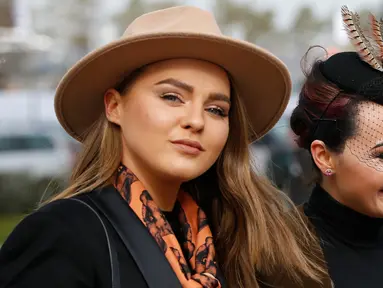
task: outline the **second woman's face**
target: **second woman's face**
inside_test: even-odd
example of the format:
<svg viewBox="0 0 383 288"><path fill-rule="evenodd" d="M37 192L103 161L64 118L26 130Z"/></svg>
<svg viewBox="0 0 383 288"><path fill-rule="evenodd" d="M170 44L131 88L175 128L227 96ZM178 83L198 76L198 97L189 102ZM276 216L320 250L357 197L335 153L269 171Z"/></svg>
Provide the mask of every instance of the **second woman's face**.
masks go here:
<svg viewBox="0 0 383 288"><path fill-rule="evenodd" d="M127 166L132 165L151 172L160 177L170 180L187 181L197 177L209 169L215 162L224 148L229 134L230 84L227 74L222 68L207 62L188 59L178 59L159 62L148 66L130 86L125 94L120 97L116 91L111 90L106 95L106 104L110 114L109 119L121 126L123 146L123 160ZM113 107L111 99L117 99Z"/></svg>
<svg viewBox="0 0 383 288"><path fill-rule="evenodd" d="M337 186L338 195L336 195L337 200L355 210L361 213L374 217L383 217L383 120L383 106L373 103L368 102L359 105L357 110L356 121L356 132L354 136L347 140L344 152L335 157L336 161L335 181Z"/></svg>

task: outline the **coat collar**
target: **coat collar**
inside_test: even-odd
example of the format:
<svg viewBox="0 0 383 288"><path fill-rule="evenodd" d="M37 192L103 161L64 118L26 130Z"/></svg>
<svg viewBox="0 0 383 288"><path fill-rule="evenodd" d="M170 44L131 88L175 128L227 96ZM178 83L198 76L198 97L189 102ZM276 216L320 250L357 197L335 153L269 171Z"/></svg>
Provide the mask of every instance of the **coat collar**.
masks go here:
<svg viewBox="0 0 383 288"><path fill-rule="evenodd" d="M109 186L88 194L90 199L109 221L114 228L127 249L132 256L150 288L181 288L181 284L164 255L155 241L141 222L113 186Z"/></svg>

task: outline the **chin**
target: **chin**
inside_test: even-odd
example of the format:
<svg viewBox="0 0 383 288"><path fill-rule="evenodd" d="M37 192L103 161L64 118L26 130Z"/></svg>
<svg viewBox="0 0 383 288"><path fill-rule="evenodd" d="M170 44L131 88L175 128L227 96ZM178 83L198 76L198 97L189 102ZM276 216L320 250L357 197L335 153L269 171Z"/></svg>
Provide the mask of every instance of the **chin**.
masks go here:
<svg viewBox="0 0 383 288"><path fill-rule="evenodd" d="M375 211L373 212L375 213L372 213L368 216L375 218L383 218L383 209L379 209Z"/></svg>
<svg viewBox="0 0 383 288"><path fill-rule="evenodd" d="M178 171L178 172L173 174L172 176L180 181L185 182L192 180L198 177L204 173L199 173L195 171L191 171L185 170L183 171Z"/></svg>
<svg viewBox="0 0 383 288"><path fill-rule="evenodd" d="M164 172L169 175L167 176L176 179L177 181L186 182L196 178L203 174L208 169L204 170L199 167L194 166L196 165L191 166L185 165L187 166L179 165L180 166L175 165L171 167L168 167L168 169L166 169L168 173Z"/></svg>

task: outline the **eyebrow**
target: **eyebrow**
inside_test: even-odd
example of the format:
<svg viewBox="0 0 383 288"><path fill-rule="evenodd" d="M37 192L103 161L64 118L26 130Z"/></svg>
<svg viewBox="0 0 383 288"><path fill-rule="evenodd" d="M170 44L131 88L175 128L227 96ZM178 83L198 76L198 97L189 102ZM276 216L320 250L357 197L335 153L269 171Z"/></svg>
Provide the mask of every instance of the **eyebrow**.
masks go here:
<svg viewBox="0 0 383 288"><path fill-rule="evenodd" d="M155 85L157 85L168 84L184 90L190 93L192 93L194 90L193 86L192 86L188 84L173 78L169 78L162 80L156 83Z"/></svg>
<svg viewBox="0 0 383 288"><path fill-rule="evenodd" d="M181 81L174 78L168 78L155 83L156 87L157 85L168 84L184 90L190 93L194 92L194 87L186 83ZM231 104L230 98L226 95L222 93L216 92L214 92L209 94L209 98L210 100L223 101L229 103L227 104Z"/></svg>
<svg viewBox="0 0 383 288"><path fill-rule="evenodd" d="M209 99L219 101L223 101L229 103L227 104L231 104L231 102L230 98L226 95L221 93L210 93Z"/></svg>

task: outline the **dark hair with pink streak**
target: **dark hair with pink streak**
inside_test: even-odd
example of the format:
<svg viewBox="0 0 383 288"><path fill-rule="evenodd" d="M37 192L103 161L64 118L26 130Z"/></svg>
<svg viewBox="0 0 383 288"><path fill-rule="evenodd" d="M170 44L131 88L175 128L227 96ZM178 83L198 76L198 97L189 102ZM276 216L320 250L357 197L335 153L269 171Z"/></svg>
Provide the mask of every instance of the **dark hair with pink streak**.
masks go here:
<svg viewBox="0 0 383 288"><path fill-rule="evenodd" d="M345 93L336 85L325 78L321 72L320 68L321 60L317 60L309 71L306 70L302 67L303 72L306 78L299 96L299 101L291 116L290 123L291 129L297 136L296 141L299 147L306 149L310 152L310 147L313 140L322 140L330 151L341 153L344 149L346 140L354 134L355 128L354 115L356 104L368 100L358 95ZM307 56L311 47L302 60L302 63L306 62Z"/></svg>

